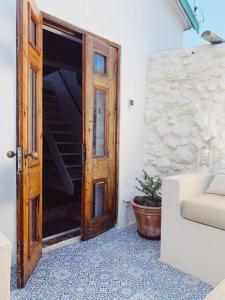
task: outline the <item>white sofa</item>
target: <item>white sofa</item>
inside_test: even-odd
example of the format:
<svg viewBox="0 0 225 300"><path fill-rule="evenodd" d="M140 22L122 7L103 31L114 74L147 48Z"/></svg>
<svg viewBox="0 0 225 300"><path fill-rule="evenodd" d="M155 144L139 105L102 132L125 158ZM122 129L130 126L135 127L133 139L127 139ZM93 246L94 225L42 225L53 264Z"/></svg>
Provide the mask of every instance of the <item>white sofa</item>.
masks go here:
<svg viewBox="0 0 225 300"><path fill-rule="evenodd" d="M225 280L223 281L217 286L216 287L211 293L206 296L205 300L224 300L225 298Z"/></svg>
<svg viewBox="0 0 225 300"><path fill-rule="evenodd" d="M223 227L225 223L225 219L220 213L221 207L225 209L225 196L209 195L217 201L216 205L205 195L205 205L199 196L204 193L214 175L205 175L194 173L168 177L163 180L162 203L162 220L161 243L161 261L167 263L212 285L216 285L225 278L225 227ZM212 211L212 216L209 215Z"/></svg>

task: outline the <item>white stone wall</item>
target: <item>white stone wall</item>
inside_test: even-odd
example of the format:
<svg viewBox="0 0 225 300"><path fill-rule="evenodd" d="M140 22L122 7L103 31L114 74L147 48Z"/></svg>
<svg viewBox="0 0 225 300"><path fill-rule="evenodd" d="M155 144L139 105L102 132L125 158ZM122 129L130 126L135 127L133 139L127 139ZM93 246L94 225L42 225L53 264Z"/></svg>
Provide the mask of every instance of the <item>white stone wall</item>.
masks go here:
<svg viewBox="0 0 225 300"><path fill-rule="evenodd" d="M214 163L220 161L223 157L225 153L225 44L219 45L208 45L190 49L181 49L157 53L152 56L149 61L147 84L147 92L145 116L146 131L145 154L145 168L164 176L182 172L191 171L195 170L199 149L205 140L215 137L211 144L213 152L213 159Z"/></svg>

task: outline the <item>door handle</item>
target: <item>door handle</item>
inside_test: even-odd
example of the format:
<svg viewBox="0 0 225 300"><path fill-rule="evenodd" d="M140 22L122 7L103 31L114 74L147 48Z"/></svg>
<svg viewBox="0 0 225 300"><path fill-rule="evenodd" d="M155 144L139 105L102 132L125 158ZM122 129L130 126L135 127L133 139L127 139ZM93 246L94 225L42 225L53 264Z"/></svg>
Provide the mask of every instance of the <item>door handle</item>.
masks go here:
<svg viewBox="0 0 225 300"><path fill-rule="evenodd" d="M33 151L29 153L27 152L25 152L24 157L27 158L30 156L32 159L37 160L38 158L38 153L35 151Z"/></svg>
<svg viewBox="0 0 225 300"><path fill-rule="evenodd" d="M8 151L6 154L8 158L12 158L16 156L17 156L17 171L20 172L22 171L23 164L22 151L23 153L22 148L23 147L19 146L18 145L17 150L16 154L14 151Z"/></svg>
<svg viewBox="0 0 225 300"><path fill-rule="evenodd" d="M8 158L12 158L16 156L16 153L13 151L8 151L6 154Z"/></svg>

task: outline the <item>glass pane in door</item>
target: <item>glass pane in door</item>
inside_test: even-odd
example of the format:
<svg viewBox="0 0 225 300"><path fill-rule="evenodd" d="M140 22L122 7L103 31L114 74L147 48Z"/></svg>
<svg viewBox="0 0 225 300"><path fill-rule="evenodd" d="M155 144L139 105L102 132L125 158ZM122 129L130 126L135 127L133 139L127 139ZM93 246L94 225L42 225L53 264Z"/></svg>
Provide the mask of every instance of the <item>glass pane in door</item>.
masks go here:
<svg viewBox="0 0 225 300"><path fill-rule="evenodd" d="M100 90L95 90L94 99L94 114L93 135L93 155L96 156L104 156L105 154L105 92Z"/></svg>
<svg viewBox="0 0 225 300"><path fill-rule="evenodd" d="M31 16L30 25L30 40L36 47L37 43L37 33L36 35L37 30L37 26L35 22Z"/></svg>
<svg viewBox="0 0 225 300"><path fill-rule="evenodd" d="M39 197L35 197L35 198L29 200L30 205L29 206L30 211L29 214L29 221L30 227L29 225L30 237L30 242L32 243L38 240L37 235L37 219L38 203Z"/></svg>
<svg viewBox="0 0 225 300"><path fill-rule="evenodd" d="M30 152L35 151L37 151L37 144L36 125L36 121L37 117L36 110L36 94L37 86L36 88L37 82L36 84L37 78L37 73L31 67L30 72L30 87L29 106L29 150Z"/></svg>
<svg viewBox="0 0 225 300"><path fill-rule="evenodd" d="M104 199L105 193L104 191L105 187L105 183L103 182L97 182L99 183L94 183L94 200L93 198L94 206L93 217L99 217L103 215L104 211Z"/></svg>
<svg viewBox="0 0 225 300"><path fill-rule="evenodd" d="M98 53L94 53L94 62L93 64L94 68L94 72L100 73L102 74L106 73L106 57Z"/></svg>

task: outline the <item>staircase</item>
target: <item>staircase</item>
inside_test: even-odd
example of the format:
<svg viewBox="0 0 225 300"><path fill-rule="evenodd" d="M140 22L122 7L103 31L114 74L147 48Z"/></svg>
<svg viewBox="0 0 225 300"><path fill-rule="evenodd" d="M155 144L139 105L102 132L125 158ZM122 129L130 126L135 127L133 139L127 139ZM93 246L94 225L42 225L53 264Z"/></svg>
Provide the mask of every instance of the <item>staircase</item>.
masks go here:
<svg viewBox="0 0 225 300"><path fill-rule="evenodd" d="M59 72L55 72L49 76L49 75L44 78L43 89L44 93L43 98L44 128L44 150L43 152L44 166L43 170L45 179L43 183L46 187L53 188L70 194L74 194L74 183L82 180L82 163L81 118L81 114L64 81L63 81Z"/></svg>

